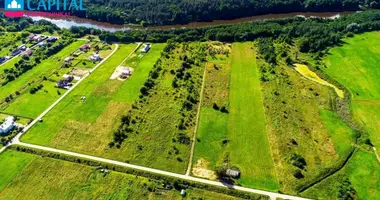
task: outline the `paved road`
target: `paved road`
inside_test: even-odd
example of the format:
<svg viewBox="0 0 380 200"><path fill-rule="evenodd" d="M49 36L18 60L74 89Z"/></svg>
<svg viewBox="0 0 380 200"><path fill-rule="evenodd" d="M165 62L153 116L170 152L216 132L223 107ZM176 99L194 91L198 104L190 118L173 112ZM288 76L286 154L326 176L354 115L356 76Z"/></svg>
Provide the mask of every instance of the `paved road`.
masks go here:
<svg viewBox="0 0 380 200"><path fill-rule="evenodd" d="M19 145L26 147L62 154L81 158L91 160L97 161L105 163L112 164L133 169L144 171L161 175L173 177L185 180L211 185L215 186L226 187L237 190L246 192L259 194L268 196L272 199L281 198L285 199L300 200L307 200L304 198L282 194L249 188L237 186L227 185L220 182L208 180L203 179L181 174L174 173L156 169L135 165L122 162L109 159L82 154L63 150L31 144L24 143L16 141L18 142L13 143Z"/></svg>
<svg viewBox="0 0 380 200"><path fill-rule="evenodd" d="M174 173L156 169L125 163L118 161L78 153L47 147L31 144L20 142L21 136L32 127L50 111L64 98L86 78L95 70L116 52L119 46L116 43L116 48L112 51L113 52L109 55L99 63L87 74L79 81L76 83L65 93L47 109L39 116L32 122L27 126L6 146L0 149L0 153L4 151L8 147L11 145L19 145L31 148L73 156L81 158L86 159L107 163L129 168L148 172L166 176L174 177L180 179L221 187L227 187L233 189L250 193L259 194L269 196L273 200L277 198L297 200L307 200L304 198L271 192L238 186L224 184L220 182L203 179L190 176L188 172L186 175ZM141 45L138 44L135 50ZM128 57L132 55L133 51Z"/></svg>

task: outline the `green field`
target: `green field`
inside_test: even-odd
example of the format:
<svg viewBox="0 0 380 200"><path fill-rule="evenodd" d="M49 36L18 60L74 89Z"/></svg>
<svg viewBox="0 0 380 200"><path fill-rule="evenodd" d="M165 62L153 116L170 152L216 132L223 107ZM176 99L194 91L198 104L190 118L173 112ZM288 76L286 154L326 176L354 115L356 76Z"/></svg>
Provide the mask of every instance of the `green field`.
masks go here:
<svg viewBox="0 0 380 200"><path fill-rule="evenodd" d="M30 94L28 89L22 95L18 96L16 100L10 103L4 111L5 112L23 116L35 118L45 110L50 105L63 94L67 91L64 89L60 89L55 87L57 81L61 79L63 75L69 72L73 67L65 68L59 68L62 66L64 58L68 57L78 47L83 44L83 41L79 41L70 45L54 56L57 59L48 59L42 62L39 67L47 69L51 66L55 66L56 68L42 74L47 77L47 80L41 80L31 85L34 86L42 84L43 88L34 94ZM87 67L92 68L96 64L92 63Z"/></svg>
<svg viewBox="0 0 380 200"><path fill-rule="evenodd" d="M196 168L206 168L214 170L216 166L226 162L233 166L238 167L241 171L241 178L237 180L237 183L247 186L272 190L278 189L279 185L276 179L275 171L265 125L265 117L258 70L255 60L256 55L254 50L251 49L252 45L248 43L237 43L232 45L231 56L228 52L221 55L214 56L210 56L206 76L205 94L201 110L199 127L197 136L198 140L195 151L194 163ZM229 114L213 108L215 103L220 108L224 106L228 107ZM214 51L220 51L221 48L228 49L227 46L220 46L214 45Z"/></svg>
<svg viewBox="0 0 380 200"><path fill-rule="evenodd" d="M372 32L368 33L362 34L349 39L345 40L345 44L341 47L337 47L330 50L328 55L324 60L327 66L323 71L349 89L352 97L352 107L354 118L362 125L366 132L370 133L370 138L372 142L376 147L380 147L380 125L379 127L380 119L380 69L378 66L380 62L380 32ZM344 71L344 76L342 76L342 71Z"/></svg>
<svg viewBox="0 0 380 200"><path fill-rule="evenodd" d="M48 76L60 67L61 67L61 60L66 56L70 55L73 51L84 43L83 41L76 41L66 47L58 53L50 57L42 62L13 81L12 81L5 85L0 87L0 99L4 99L5 97L15 93L17 91L23 93L22 89L27 87L31 84L36 84L37 81L41 80L43 76ZM30 94L28 89L25 92L26 97L21 97L19 102L16 101L16 105L9 108L6 112L16 112L13 114L17 114L30 117L35 117L42 112L44 108L48 107L56 97L56 92L50 91L50 89L46 89L51 92L47 95L36 95L37 98ZM34 105L40 103L42 104L35 107L30 106L30 104ZM41 101L36 101L38 98Z"/></svg>
<svg viewBox="0 0 380 200"><path fill-rule="evenodd" d="M174 189L168 190L163 188L162 182L153 180L146 178L111 171L107 173L102 172L100 168L88 167L88 166L34 155L18 152L12 150L8 150L0 155L0 167L1 171L0 186L0 199L5 199L9 200L14 199L174 199L183 199L180 195L180 191ZM232 200L237 198L217 193L194 188L188 188L186 199L201 198L215 200Z"/></svg>
<svg viewBox="0 0 380 200"><path fill-rule="evenodd" d="M129 45L121 45L119 50L100 67L94 72L64 99L44 118L44 122L38 124L29 131L22 139L22 141L49 146L94 155L155 167L161 167L150 163L154 160L142 157L132 152L137 150L138 143L133 139L129 145L135 145L132 149L127 146L119 148L109 148L108 145L112 140L114 130L118 127L121 116L127 114L135 100L139 97L141 87L147 78L154 64L160 56L160 53L166 44L154 44L148 54L141 58L132 75L128 80L124 81L109 79L115 69L136 46L136 44ZM146 142L146 150L156 156L158 151L150 151L148 143ZM156 141L151 145L154 147L161 144ZM82 102L80 98L86 95L86 101ZM145 141L145 136L141 135ZM152 104L153 107L158 104Z"/></svg>
<svg viewBox="0 0 380 200"><path fill-rule="evenodd" d="M252 45L248 43L238 43L233 45L232 52L232 68L230 94L230 111L228 123L228 137L230 140L228 147L230 154L230 158L232 163L240 168L242 173L242 177L238 182L244 185L261 188L268 188L273 190L278 188L278 184L275 175L274 167L268 140L266 129L264 110L258 69L255 60L256 55L255 51L251 50Z"/></svg>
<svg viewBox="0 0 380 200"><path fill-rule="evenodd" d="M352 98L351 107L352 112L355 122L360 124L364 133L368 133L372 144L376 147L380 145L379 141L380 121L380 89L379 85L380 69L377 65L380 61L379 44L380 34L377 32L372 32L359 35L345 40L345 44L340 47L332 48L327 56L323 60L326 65L323 71L348 89ZM377 159L370 146L362 145L359 149L349 161L345 167L338 173L332 176L306 191L303 195L315 198L328 198L338 196L339 191L344 191L348 188L352 189L351 194L360 199L380 199L380 185L378 181L380 174L380 167ZM329 129L334 128L338 134L333 134L332 137L336 141L336 149L338 153L346 151L349 138L353 136L352 131L341 129L336 129L337 122L332 119L328 119ZM321 113L325 119L327 113Z"/></svg>
<svg viewBox="0 0 380 200"><path fill-rule="evenodd" d="M379 163L374 154L365 150L360 150L356 152L347 165L336 174L324 180L313 187L305 191L302 195L310 198L319 199L337 199L340 193L346 193L349 187L351 194L358 199L371 200L380 199L380 185L378 181L380 177L380 172Z"/></svg>

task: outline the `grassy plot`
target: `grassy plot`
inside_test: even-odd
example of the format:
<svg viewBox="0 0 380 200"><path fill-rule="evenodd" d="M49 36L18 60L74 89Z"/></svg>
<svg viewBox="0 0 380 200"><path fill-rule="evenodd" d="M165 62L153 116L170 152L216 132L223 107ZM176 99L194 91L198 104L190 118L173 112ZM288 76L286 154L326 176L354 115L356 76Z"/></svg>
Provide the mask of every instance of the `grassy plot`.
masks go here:
<svg viewBox="0 0 380 200"><path fill-rule="evenodd" d="M13 151L6 151L0 155L0 172L1 170L0 177L0 192L20 173L24 168L26 166L33 160L34 160L34 156L33 155L20 153Z"/></svg>
<svg viewBox="0 0 380 200"><path fill-rule="evenodd" d="M226 150L228 131L228 115L226 112L228 108L229 100L229 88L231 68L231 62L230 55L231 49L230 45L226 45L216 42L209 42L207 45L207 59L205 79L203 99L200 111L200 116L197 133L197 139L194 152L193 163L194 163L192 171L193 175L205 178L213 179L217 179L215 172L217 166L222 164L224 155ZM219 108L225 106L225 112L221 112Z"/></svg>
<svg viewBox="0 0 380 200"><path fill-rule="evenodd" d="M120 63L136 46L136 44L120 45L116 53L105 62L64 99L49 113L46 116L43 123L38 124L25 135L22 139L29 142L39 144L46 145L73 150L99 155L100 152L103 152L103 147L96 143L103 142L104 137L108 138L106 133L101 134L98 132L94 133L90 133L86 131L99 118L107 107L111 99L112 94L122 83L118 81L109 79L114 70ZM86 96L86 102L81 101L82 96ZM98 151L94 151L94 148L102 148ZM99 124L101 128L104 125ZM119 108L115 109L120 112Z"/></svg>
<svg viewBox="0 0 380 200"><path fill-rule="evenodd" d="M321 110L320 113L321 117L323 120L328 129L329 134L331 137L334 143L335 149L338 155L344 158L350 151L351 150L355 140L355 134L350 127L343 122L342 121L337 114L331 111L325 110Z"/></svg>
<svg viewBox="0 0 380 200"><path fill-rule="evenodd" d="M343 162L349 152L350 146L346 147L342 144L350 144L351 132L346 124L340 121L336 114L320 112L323 110L334 111L336 102L339 98L334 90L318 83L305 77L295 70L293 66L287 63L286 55L292 56L296 53L288 54L296 48L280 40L278 41L270 41L269 44L259 40L257 45L261 51L265 53L263 49L268 48L276 52L276 64L264 62L267 58L264 55L259 55L257 60L260 71L260 77L264 101L268 135L275 164L278 179L281 184L281 191L289 193L293 193L297 194L300 188L313 182L326 174L326 171L335 169L339 163ZM331 124L330 120L334 121L336 126L329 127ZM349 136L345 136L346 132Z"/></svg>
<svg viewBox="0 0 380 200"><path fill-rule="evenodd" d="M248 43L235 43L232 49L232 67L230 93L230 110L228 124L228 138L230 141L228 145L229 156L230 162L241 169L242 177L238 182L245 185L253 187L271 189L273 190L278 188L278 183L275 176L275 172L266 130L263 102L259 78L259 72L255 61L256 57L255 51L251 49L252 45Z"/></svg>
<svg viewBox="0 0 380 200"><path fill-rule="evenodd" d="M366 132L370 133L370 138L372 142L376 147L380 147L380 125L380 68L378 67L380 62L380 53L379 49L380 43L380 32L371 32L369 33L361 34L349 39L345 40L346 44L340 47L333 48L329 51L329 55L325 57L324 61L327 67L322 70L349 89L353 98L352 104L353 114L355 119L362 124ZM344 77L342 74L344 71Z"/></svg>
<svg viewBox="0 0 380 200"><path fill-rule="evenodd" d="M347 198L352 197L357 199L370 200L380 199L380 185L378 181L380 177L380 171L379 164L377 160L375 155L371 152L363 150L358 150L350 160L348 164L342 170L330 177L324 180L313 187L305 191L302 195L309 198L318 199L330 199Z"/></svg>
<svg viewBox="0 0 380 200"><path fill-rule="evenodd" d="M20 90L25 87L27 87L35 82L39 80L44 76L48 76L54 71L58 69L61 66L60 61L67 55L71 53L83 43L83 41L76 41L66 47L58 53L50 57L39 64L30 70L26 72L19 77L15 80L10 82L7 84L0 87L0 99L3 99L11 94L13 94L17 91L21 92ZM32 107L28 109L33 109Z"/></svg>
<svg viewBox="0 0 380 200"><path fill-rule="evenodd" d="M140 91L139 99L134 103L130 112L126 113L127 115L123 117L122 122L114 135L114 139L111 145L121 149L124 161L180 173L184 173L187 165L190 147L190 139L194 130L196 111L202 79L204 64L204 44L200 43L185 43L183 44L171 44L166 48L161 57L156 63ZM152 48L147 55L151 54ZM155 44L151 47L154 48Z"/></svg>
<svg viewBox="0 0 380 200"><path fill-rule="evenodd" d="M157 130L160 125L166 123L171 124L175 128L174 120L168 120L160 118L162 113L166 113L175 119L180 114L157 109L167 109L165 105L172 106L176 109L181 106L168 104L168 99L161 96L166 96L164 88L156 91L161 95L152 95L152 102L139 109L143 111L143 119L150 123L144 128L138 129L139 133L132 138L132 136L119 148L109 148L108 144L112 141L113 133L119 124L121 116L127 114L130 109L134 99L139 97L141 87L147 78L153 66L159 57L161 52L166 44L153 44L151 51L142 57L135 69L131 77L125 81L111 80L110 78L115 69L123 60L137 45L133 45L122 45L118 51L98 69L94 72L64 99L44 118L44 122L38 124L25 135L21 140L33 143L56 147L62 149L110 158L148 166L173 170L180 171L187 163L177 161L175 156L169 163L166 157L168 145L170 149L173 135L168 134L169 138L162 135L168 131ZM82 102L80 98L86 95L86 101ZM165 140L162 144L157 140ZM140 145L143 145L143 150L139 149ZM145 113L145 109L150 110ZM169 100L173 101L171 96ZM177 133L173 131L168 133Z"/></svg>
<svg viewBox="0 0 380 200"><path fill-rule="evenodd" d="M113 100L118 101L125 101L131 103L138 99L140 87L142 86L146 79L152 67L160 56L162 51L166 44L153 44L152 49L146 54L144 53L140 53L140 51L136 51L131 57L131 58L126 60L122 65L123 66L133 67L134 69L133 74L129 80L127 84L122 85L114 95ZM129 60L133 60L133 65L130 65L131 61ZM138 76L133 76L136 74Z"/></svg>
<svg viewBox="0 0 380 200"><path fill-rule="evenodd" d="M5 179L0 179L0 199L65 199L174 199L187 199L202 198L215 200L228 199L238 199L233 197L217 193L194 188L188 188L186 198L181 198L180 191L173 189L169 190L164 188L162 181L157 181L146 178L111 171L107 173L102 172L100 168L89 167L84 165L31 155L23 153L11 151L7 151L0 156L0 167L5 177L12 177Z"/></svg>
<svg viewBox="0 0 380 200"><path fill-rule="evenodd" d="M36 117L40 114L50 105L64 93L66 92L66 89L55 88L57 80L61 80L64 74L68 74L73 68L71 66L66 68L64 67L61 68L64 62L63 60L73 52L71 47L69 50L63 50L64 52L58 54L55 56L60 56L60 60L56 60L56 69L49 74L45 75L47 79L31 85L31 88L42 84L43 88L39 90L34 94L30 94L28 90L19 96L17 98L14 102L10 103L9 107L5 108L5 112L21 115L29 117ZM45 64L53 64L50 60L46 60L41 63L48 62ZM91 68L95 66L95 63L91 63ZM82 41L76 45L79 47L78 45L82 44Z"/></svg>

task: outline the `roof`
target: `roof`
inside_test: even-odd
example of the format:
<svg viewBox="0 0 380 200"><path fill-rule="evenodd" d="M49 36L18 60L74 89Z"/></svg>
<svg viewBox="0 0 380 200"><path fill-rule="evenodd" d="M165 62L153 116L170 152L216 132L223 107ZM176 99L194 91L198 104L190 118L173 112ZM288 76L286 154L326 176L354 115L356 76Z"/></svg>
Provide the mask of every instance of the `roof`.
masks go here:
<svg viewBox="0 0 380 200"><path fill-rule="evenodd" d="M14 125L14 118L13 116L9 116L7 117L6 117L4 122L0 125L0 130L5 131L6 131L13 127Z"/></svg>
<svg viewBox="0 0 380 200"><path fill-rule="evenodd" d="M236 177L240 176L240 172L236 170L231 169L227 169L226 171L226 175L234 177Z"/></svg>

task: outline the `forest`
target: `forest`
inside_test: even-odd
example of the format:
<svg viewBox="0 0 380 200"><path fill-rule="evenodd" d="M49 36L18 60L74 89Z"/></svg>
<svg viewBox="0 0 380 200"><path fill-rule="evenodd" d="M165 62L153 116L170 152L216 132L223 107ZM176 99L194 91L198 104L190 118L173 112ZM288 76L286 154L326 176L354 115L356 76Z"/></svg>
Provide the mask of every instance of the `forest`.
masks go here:
<svg viewBox="0 0 380 200"><path fill-rule="evenodd" d="M174 0L176 1L160 0L149 1L143 0L82 0L87 11L76 11L72 10L71 14L79 17L92 19L97 21L106 22L117 24L132 24L146 26L178 24L184 24L192 22L219 20L225 20L264 14L268 14L298 12L318 12L341 11L354 11L362 9L380 8L380 0ZM30 4L34 7L38 5L39 0L30 0ZM0 5L4 5L4 0L0 0Z"/></svg>

